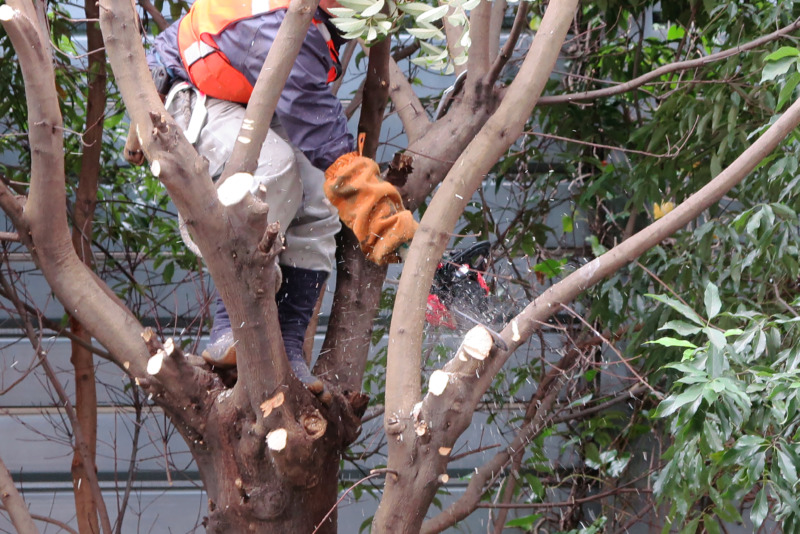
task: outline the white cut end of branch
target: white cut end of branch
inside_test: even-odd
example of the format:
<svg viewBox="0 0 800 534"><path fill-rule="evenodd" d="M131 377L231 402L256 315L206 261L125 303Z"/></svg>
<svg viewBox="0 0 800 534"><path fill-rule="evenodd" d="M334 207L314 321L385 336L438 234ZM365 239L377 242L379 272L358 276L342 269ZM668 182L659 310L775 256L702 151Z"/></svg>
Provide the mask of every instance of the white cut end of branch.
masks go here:
<svg viewBox="0 0 800 534"><path fill-rule="evenodd" d="M518 342L521 338L518 321L515 319L511 322L512 334L512 339L514 342Z"/></svg>
<svg viewBox="0 0 800 534"><path fill-rule="evenodd" d="M253 175L248 173L236 173L229 177L218 189L218 197L220 202L225 206L232 206L242 201L250 192L253 187L254 181Z"/></svg>
<svg viewBox="0 0 800 534"><path fill-rule="evenodd" d="M244 130L254 130L254 121L251 119L246 119L243 121L242 128Z"/></svg>
<svg viewBox="0 0 800 534"><path fill-rule="evenodd" d="M9 21L13 19L17 14L17 10L6 4L0 5L0 20L5 21Z"/></svg>
<svg viewBox="0 0 800 534"><path fill-rule="evenodd" d="M438 479L441 484L445 484L448 483L449 479L449 475L445 473L446 474L443 474L439 475Z"/></svg>
<svg viewBox="0 0 800 534"><path fill-rule="evenodd" d="M451 447L441 447L438 449L438 453L442 456L448 456L450 453L452 449Z"/></svg>
<svg viewBox="0 0 800 534"><path fill-rule="evenodd" d="M415 426L415 432L418 436L422 436L427 432L428 428L427 424L424 422L422 422L416 425Z"/></svg>
<svg viewBox="0 0 800 534"><path fill-rule="evenodd" d="M250 137L240 136L237 139L237 141L243 144L249 144L251 141Z"/></svg>
<svg viewBox="0 0 800 534"><path fill-rule="evenodd" d="M150 171L157 179L161 172L161 163L159 163L157 159L154 162L150 164Z"/></svg>
<svg viewBox="0 0 800 534"><path fill-rule="evenodd" d="M435 370L432 374L429 380L429 392L436 396L438 396L442 394L446 388L449 382L450 376L447 372L440 370Z"/></svg>
<svg viewBox="0 0 800 534"><path fill-rule="evenodd" d="M462 351L468 355L478 360L483 360L487 358L493 346L493 340L491 335L485 327L479 325L472 328L465 336L460 349Z"/></svg>
<svg viewBox="0 0 800 534"><path fill-rule="evenodd" d="M173 353L175 349L174 340L171 338L169 338L164 342L163 347L165 352L167 356L171 356Z"/></svg>
<svg viewBox="0 0 800 534"><path fill-rule="evenodd" d="M156 375L161 369L166 353L160 348L148 361L146 369L150 375Z"/></svg>
<svg viewBox="0 0 800 534"><path fill-rule="evenodd" d="M123 365L123 366L125 370L129 370L130 366L130 362L129 361L125 361Z"/></svg>
<svg viewBox="0 0 800 534"><path fill-rule="evenodd" d="M411 415L413 420L417 420L419 417L423 403L420 401L414 405Z"/></svg>
<svg viewBox="0 0 800 534"><path fill-rule="evenodd" d="M286 429L281 428L270 432L267 436L266 440L269 449L275 451L281 451L285 448L287 443L288 433Z"/></svg>

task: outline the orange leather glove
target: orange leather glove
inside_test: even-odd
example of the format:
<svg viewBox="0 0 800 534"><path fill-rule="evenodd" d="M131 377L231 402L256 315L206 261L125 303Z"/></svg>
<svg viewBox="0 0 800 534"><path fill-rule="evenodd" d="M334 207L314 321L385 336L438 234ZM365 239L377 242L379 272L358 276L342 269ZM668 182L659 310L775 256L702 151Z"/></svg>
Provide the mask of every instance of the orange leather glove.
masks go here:
<svg viewBox="0 0 800 534"><path fill-rule="evenodd" d="M324 189L327 197L338 210L341 221L353 231L359 242L362 250L368 259L379 265L400 262L401 258L397 252L398 248L411 240L418 226L411 213L404 208L401 197L394 186L381 179L378 165L372 159L361 156L358 151L340 156L326 171Z"/></svg>

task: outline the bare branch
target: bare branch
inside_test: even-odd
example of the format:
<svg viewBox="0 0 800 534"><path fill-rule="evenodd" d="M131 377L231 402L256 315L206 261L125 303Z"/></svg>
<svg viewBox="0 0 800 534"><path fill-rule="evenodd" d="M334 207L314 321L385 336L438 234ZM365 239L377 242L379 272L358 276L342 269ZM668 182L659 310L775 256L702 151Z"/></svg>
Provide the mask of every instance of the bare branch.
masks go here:
<svg viewBox="0 0 800 534"><path fill-rule="evenodd" d="M800 18L791 24L776 31L744 44L696 59L674 62L621 84L597 90L541 97L538 105L551 105L565 103L579 103L628 92L670 73L699 68L759 47L795 32L800 26Z"/></svg>
<svg viewBox="0 0 800 534"><path fill-rule="evenodd" d="M514 22L507 38L499 55L492 59L493 63L487 77L487 85L493 85L497 80L503 68L510 59L523 28L527 25L527 14L529 7L529 2L520 2L518 6ZM495 0L496 4L503 0Z"/></svg>
<svg viewBox="0 0 800 534"><path fill-rule="evenodd" d="M138 4L144 11L148 13L153 20L160 31L164 31L169 25L169 24L165 18L158 9L154 6L150 0L138 0Z"/></svg>
<svg viewBox="0 0 800 534"><path fill-rule="evenodd" d="M508 5L506 0L494 0L492 3L492 8L488 40L489 38L489 62L494 64L499 53L500 41L501 33L506 11Z"/></svg>
<svg viewBox="0 0 800 534"><path fill-rule="evenodd" d="M506 97L492 116L455 164L428 207L410 249L400 282L390 334L393 343L389 348L387 372L386 407L387 418L409 413L421 395L418 374L423 322L420 318L426 307L426 299L435 268L449 240L449 234L473 193L479 186L486 173L502 154L519 136L545 84L554 65L577 5L576 0L563 0L550 3L532 47Z"/></svg>

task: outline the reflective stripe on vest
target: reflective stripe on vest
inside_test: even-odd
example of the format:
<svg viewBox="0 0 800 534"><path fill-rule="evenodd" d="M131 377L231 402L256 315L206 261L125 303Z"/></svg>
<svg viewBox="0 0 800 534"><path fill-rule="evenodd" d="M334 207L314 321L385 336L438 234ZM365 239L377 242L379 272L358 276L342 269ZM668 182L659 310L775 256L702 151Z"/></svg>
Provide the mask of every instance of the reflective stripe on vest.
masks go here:
<svg viewBox="0 0 800 534"><path fill-rule="evenodd" d="M204 93L212 97L242 103L248 103L253 87L243 73L235 69L216 43L214 38L233 23L280 9L287 9L290 0L237 0L233 2L216 0L197 0L179 24L178 43L182 62L193 84ZM330 34L324 22L314 18L313 22L325 40L334 66L329 70L327 79L328 84L338 78L341 72L341 67L337 51Z"/></svg>

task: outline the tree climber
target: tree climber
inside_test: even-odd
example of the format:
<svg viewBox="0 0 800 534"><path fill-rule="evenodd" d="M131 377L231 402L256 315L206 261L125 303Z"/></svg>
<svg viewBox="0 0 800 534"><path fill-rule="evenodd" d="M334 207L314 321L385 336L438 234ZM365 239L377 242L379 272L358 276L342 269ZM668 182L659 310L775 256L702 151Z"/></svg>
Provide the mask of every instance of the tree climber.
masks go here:
<svg viewBox="0 0 800 534"><path fill-rule="evenodd" d="M354 232L368 258L380 265L400 260L396 251L411 239L417 226L394 187L380 179L378 165L354 152L353 139L340 103L327 86L342 73L337 51L342 42L326 9L336 5L334 0L322 0L280 97L268 136L260 153L252 192L263 194L269 206L269 222L279 221L286 245L278 259L283 281L276 296L279 320L289 362L296 376L313 392L319 394L325 389L321 381L311 374L303 355L303 342L313 311L333 264L335 249L334 236L341 227L336 212ZM231 154L243 121L246 104L287 9L290 0L197 0L187 14L157 37L147 59L159 92L164 96L166 106L200 154L208 159L210 176L218 178ZM204 358L214 365L235 365L235 349L230 320L220 297ZM137 160L128 143L126 158Z"/></svg>

